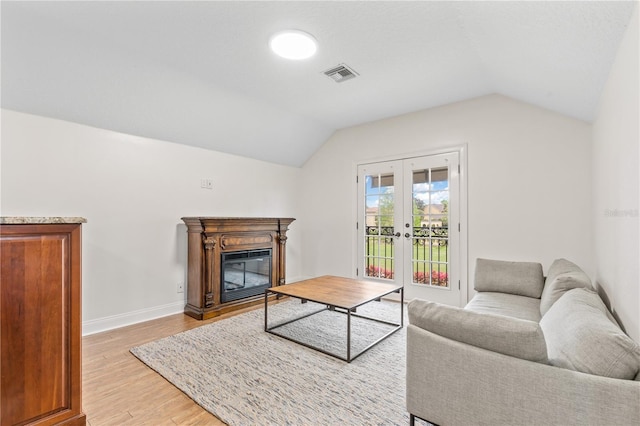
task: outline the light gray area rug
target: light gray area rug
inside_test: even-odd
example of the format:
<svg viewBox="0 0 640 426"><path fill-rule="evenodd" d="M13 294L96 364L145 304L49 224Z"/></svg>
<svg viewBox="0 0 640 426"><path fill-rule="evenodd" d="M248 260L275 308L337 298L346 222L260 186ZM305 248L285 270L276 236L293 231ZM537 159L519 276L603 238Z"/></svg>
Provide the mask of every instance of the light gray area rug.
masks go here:
<svg viewBox="0 0 640 426"><path fill-rule="evenodd" d="M259 309L130 349L133 354L184 392L202 407L230 425L407 425L409 420L405 407L405 358L406 326L349 363L264 332L264 309ZM346 353L346 314L327 311L277 329L313 344L321 343L325 349ZM389 330L390 326L352 317L352 350L357 352ZM318 308L317 304L290 300L269 307L269 324L273 325ZM383 301L370 303L358 309L358 313L394 322L398 322L400 305L395 302Z"/></svg>

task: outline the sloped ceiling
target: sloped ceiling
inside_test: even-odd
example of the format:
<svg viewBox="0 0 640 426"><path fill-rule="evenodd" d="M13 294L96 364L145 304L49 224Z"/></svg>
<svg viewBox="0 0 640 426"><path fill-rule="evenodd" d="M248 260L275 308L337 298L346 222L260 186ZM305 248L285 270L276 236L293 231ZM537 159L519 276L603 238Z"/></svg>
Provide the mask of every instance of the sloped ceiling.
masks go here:
<svg viewBox="0 0 640 426"><path fill-rule="evenodd" d="M337 129L488 94L498 93L586 121L594 119L599 96L636 1L530 2L439 2L241 1L21 2L1 1L2 107L128 133L196 146L292 166L301 166ZM270 35L284 29L301 29L314 35L319 42L319 53L311 59L291 62L272 55L267 45ZM359 73L359 77L338 84L322 72L343 62Z"/></svg>

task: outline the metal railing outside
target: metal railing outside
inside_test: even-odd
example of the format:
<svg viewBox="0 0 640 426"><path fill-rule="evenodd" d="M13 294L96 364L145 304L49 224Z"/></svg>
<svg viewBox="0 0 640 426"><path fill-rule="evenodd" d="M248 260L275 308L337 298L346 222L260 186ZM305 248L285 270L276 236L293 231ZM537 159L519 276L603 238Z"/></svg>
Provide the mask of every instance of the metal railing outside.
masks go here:
<svg viewBox="0 0 640 426"><path fill-rule="evenodd" d="M448 269L449 257L449 227L428 227L412 227L412 255L413 283L442 287L449 287L449 273ZM395 228L391 226L366 226L365 233L365 276L387 279L393 279L395 269L393 252L395 243Z"/></svg>

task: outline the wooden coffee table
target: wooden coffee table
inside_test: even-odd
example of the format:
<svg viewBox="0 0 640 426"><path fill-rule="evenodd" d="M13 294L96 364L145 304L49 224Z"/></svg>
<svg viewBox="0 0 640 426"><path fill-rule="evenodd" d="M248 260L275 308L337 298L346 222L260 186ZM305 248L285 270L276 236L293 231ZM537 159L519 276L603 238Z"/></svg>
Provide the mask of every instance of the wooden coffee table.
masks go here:
<svg viewBox="0 0 640 426"><path fill-rule="evenodd" d="M265 331L348 362L356 358L381 341L402 328L404 311L403 302L403 286L399 285L382 283L375 281L358 280L333 276L320 277L280 286L272 287L265 291L264 327ZM347 343L346 358L336 354L279 333L274 330L285 325L324 311L329 310L345 313L347 317ZM268 326L268 297L270 293L288 296L302 300L315 302L327 306L321 309L287 321L271 327ZM351 316L363 318L390 325L395 327L383 336L352 356L351 351ZM394 292L399 292L401 301L399 305L400 315L399 323L394 323L356 314L356 308Z"/></svg>

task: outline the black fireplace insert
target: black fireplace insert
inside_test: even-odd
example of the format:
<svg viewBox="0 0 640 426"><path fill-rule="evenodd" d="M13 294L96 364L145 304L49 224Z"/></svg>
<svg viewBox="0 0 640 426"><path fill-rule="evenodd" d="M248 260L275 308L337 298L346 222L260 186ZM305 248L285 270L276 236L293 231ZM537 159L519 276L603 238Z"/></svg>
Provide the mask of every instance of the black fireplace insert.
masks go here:
<svg viewBox="0 0 640 426"><path fill-rule="evenodd" d="M271 249L258 249L260 250L240 251L231 252L222 254L221 283L221 303L240 299L264 293L265 289L271 287L271 261L272 253Z"/></svg>

